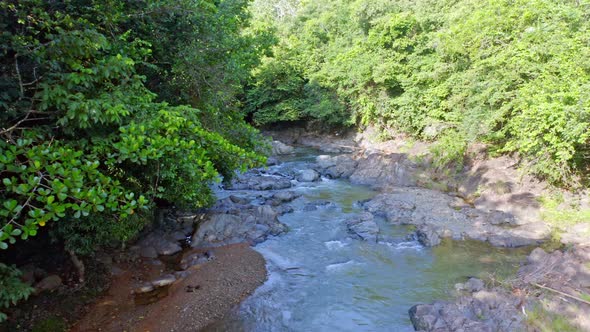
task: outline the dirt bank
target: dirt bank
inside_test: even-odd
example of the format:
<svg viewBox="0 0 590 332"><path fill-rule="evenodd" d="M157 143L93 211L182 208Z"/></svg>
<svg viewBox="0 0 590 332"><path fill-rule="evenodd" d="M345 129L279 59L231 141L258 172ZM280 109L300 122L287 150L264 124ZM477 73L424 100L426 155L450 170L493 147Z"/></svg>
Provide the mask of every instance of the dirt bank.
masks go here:
<svg viewBox="0 0 590 332"><path fill-rule="evenodd" d="M176 282L168 290L168 295L154 303L143 305L135 304L132 290L137 279L144 279L151 274L156 275L160 267L151 265L147 262L139 266L133 265L121 266L122 270L114 279L108 294L95 303L87 315L72 328L72 332L93 331L148 331L152 332L163 331L197 331L220 318L251 293L266 280L266 271L264 258L246 244L235 244L212 249L216 259L199 266L183 279Z"/></svg>

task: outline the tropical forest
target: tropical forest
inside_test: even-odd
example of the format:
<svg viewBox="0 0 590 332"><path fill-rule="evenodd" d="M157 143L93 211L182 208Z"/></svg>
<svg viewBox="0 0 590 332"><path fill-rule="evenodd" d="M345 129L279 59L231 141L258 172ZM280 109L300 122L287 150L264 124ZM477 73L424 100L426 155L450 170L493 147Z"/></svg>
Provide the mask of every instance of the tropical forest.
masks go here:
<svg viewBox="0 0 590 332"><path fill-rule="evenodd" d="M590 331L590 8L588 0L0 0L0 331L62 332L119 331Z"/></svg>

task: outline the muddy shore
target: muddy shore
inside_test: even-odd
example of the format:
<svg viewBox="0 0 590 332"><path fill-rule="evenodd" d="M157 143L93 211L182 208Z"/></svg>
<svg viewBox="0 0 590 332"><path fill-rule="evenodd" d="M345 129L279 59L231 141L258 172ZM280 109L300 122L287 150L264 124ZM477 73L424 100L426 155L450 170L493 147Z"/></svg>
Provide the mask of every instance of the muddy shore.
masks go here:
<svg viewBox="0 0 590 332"><path fill-rule="evenodd" d="M139 331L198 331L220 318L228 311L251 293L266 280L265 262L262 256L245 244L234 244L212 249L216 258L208 263L200 265L185 278L172 285L168 290L168 295L156 302L145 305L136 305L130 290L135 279L157 272L152 268L140 269L129 266L113 279L112 286L107 295L98 300L87 315L73 327L72 332L95 331Z"/></svg>

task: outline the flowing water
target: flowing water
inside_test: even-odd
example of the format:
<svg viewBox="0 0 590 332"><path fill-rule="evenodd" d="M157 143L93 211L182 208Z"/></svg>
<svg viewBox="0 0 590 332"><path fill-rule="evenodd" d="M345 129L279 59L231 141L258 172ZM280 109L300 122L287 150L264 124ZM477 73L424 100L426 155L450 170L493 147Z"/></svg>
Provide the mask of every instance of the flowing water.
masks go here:
<svg viewBox="0 0 590 332"><path fill-rule="evenodd" d="M464 282L469 276L481 276L491 273L502 276L514 272L526 252L493 248L482 243L447 241L434 248L426 248L407 237L412 231L406 227L393 225L378 219L381 232L389 240L385 242L369 243L352 238L347 232L345 221L353 213L361 211L356 202L368 199L378 193L367 187L352 185L348 181L324 179L320 182L300 184L292 190L304 195L293 203L296 212L284 215L279 219L291 228L286 235L270 239L254 247L267 259L268 280L250 297L224 319L206 330L211 331L413 331L407 311L414 304L431 302L437 299L449 299L455 283ZM306 168L311 156L306 154L275 167L275 171L286 172ZM336 203L311 211L304 211L304 205L320 199Z"/></svg>

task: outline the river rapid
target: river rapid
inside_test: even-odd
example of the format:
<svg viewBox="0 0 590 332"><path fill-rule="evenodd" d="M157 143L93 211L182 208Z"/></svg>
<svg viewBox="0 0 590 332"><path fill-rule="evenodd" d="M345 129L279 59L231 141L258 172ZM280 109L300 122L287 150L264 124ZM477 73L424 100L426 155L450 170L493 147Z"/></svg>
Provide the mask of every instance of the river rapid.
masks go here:
<svg viewBox="0 0 590 332"><path fill-rule="evenodd" d="M346 220L362 210L358 202L369 199L379 193L367 187L354 185L346 180L322 179L316 182L298 183L291 189L302 196L290 203L294 212L285 214L278 219L290 228L285 235L270 238L254 247L267 260L268 280L251 296L222 320L207 328L206 331L414 331L407 311L413 305L452 298L455 284L473 276L480 277L493 274L500 278L515 272L527 251L495 248L485 243L464 241L446 241L433 248L424 247L411 237L412 229L406 226L393 225L381 219L376 219L380 230L379 241L372 243L355 238L347 229ZM313 151L299 149L296 155L284 159L280 165L270 167L268 173L294 174L309 167L315 157ZM221 191L217 192L220 198L235 195L254 198L261 193L254 191Z"/></svg>

